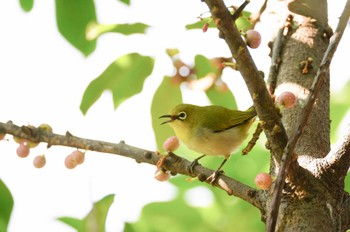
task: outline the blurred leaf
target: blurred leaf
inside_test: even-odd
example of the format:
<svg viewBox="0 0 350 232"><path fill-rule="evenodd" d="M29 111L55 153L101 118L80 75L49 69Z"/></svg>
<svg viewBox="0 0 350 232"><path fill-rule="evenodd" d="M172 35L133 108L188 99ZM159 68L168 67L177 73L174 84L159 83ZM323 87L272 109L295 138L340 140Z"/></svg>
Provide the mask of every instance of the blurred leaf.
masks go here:
<svg viewBox="0 0 350 232"><path fill-rule="evenodd" d="M12 195L10 191L2 180L0 178L0 204L1 208L0 213L0 231L7 231L8 224L10 219L13 207L14 201Z"/></svg>
<svg viewBox="0 0 350 232"><path fill-rule="evenodd" d="M152 124L156 139L158 150L161 150L163 142L170 136L174 135L173 131L169 125L160 125L162 121L159 117L168 113L171 108L182 102L182 96L180 88L180 85L176 85L171 83L171 78L165 76L162 82L155 93L153 97L151 108L152 120Z"/></svg>
<svg viewBox="0 0 350 232"><path fill-rule="evenodd" d="M130 5L130 0L119 0L120 2L126 4L126 5Z"/></svg>
<svg viewBox="0 0 350 232"><path fill-rule="evenodd" d="M330 113L331 123L331 141L334 142L336 141L338 137L337 134L338 128L341 122L348 111L350 107L350 105L348 99L350 99L350 82L349 82L338 92L336 92L331 95Z"/></svg>
<svg viewBox="0 0 350 232"><path fill-rule="evenodd" d="M165 231L170 232L189 231L194 232L211 231L215 231L206 222L201 216L200 209L195 208L188 205L184 202L182 198L175 198L177 199L167 202L151 203L145 206L142 210L140 220L134 223L128 225L128 231Z"/></svg>
<svg viewBox="0 0 350 232"><path fill-rule="evenodd" d="M70 217L61 217L56 219L72 227L78 231L83 231L83 222L82 220Z"/></svg>
<svg viewBox="0 0 350 232"><path fill-rule="evenodd" d="M119 58L109 65L105 71L98 77L89 84L84 93L80 107L83 114L85 114L88 110L98 99L105 90L110 90L113 95L114 107L115 109L124 101L136 94L142 91L144 80L152 73L154 62L153 58L135 53L130 53Z"/></svg>
<svg viewBox="0 0 350 232"><path fill-rule="evenodd" d="M86 36L88 40L94 40L103 34L108 33L119 33L124 35L139 34L144 34L149 25L143 23L125 24L100 24L93 22L88 25L87 30Z"/></svg>
<svg viewBox="0 0 350 232"><path fill-rule="evenodd" d="M86 38L86 32L88 23L97 22L94 1L92 0L56 0L56 17L58 28L63 37L67 39L71 44L86 56L92 53L95 49L96 45L96 41L88 41Z"/></svg>
<svg viewBox="0 0 350 232"><path fill-rule="evenodd" d="M205 91L207 96L213 105L220 105L229 108L233 109L237 109L236 101L235 100L234 96L230 90L230 89L226 88L225 90L220 90L219 87L214 85L212 87ZM211 73L214 75L218 75L218 67L217 67L206 57L202 55L196 55L195 57L195 61L194 68L199 79L206 76ZM222 80L220 79L216 81L221 81L222 83L221 84L226 86L226 83L222 82Z"/></svg>
<svg viewBox="0 0 350 232"><path fill-rule="evenodd" d="M195 61L194 68L196 71L197 77L200 78L205 76L209 74L210 73L217 73L218 69L218 68L214 66L208 58L202 55L196 55L195 57Z"/></svg>
<svg viewBox="0 0 350 232"><path fill-rule="evenodd" d="M25 12L28 12L32 10L34 4L34 0L20 0L20 4L22 8Z"/></svg>
<svg viewBox="0 0 350 232"><path fill-rule="evenodd" d="M95 203L94 204L91 210L84 219L81 220L69 217L63 217L57 219L69 225L74 228L79 232L104 232L105 230L105 224L108 212L110 207L114 201L114 194L111 194L106 196L99 201Z"/></svg>
<svg viewBox="0 0 350 232"><path fill-rule="evenodd" d="M246 11L242 11L242 16L238 18L235 22L238 29L239 30L245 31L251 28L251 25L249 21L249 16L250 18L251 13ZM198 29L202 29L205 23L209 23L209 28L216 28L216 27L211 17L207 17L197 22L190 24L189 24L184 27L188 30Z"/></svg>
<svg viewBox="0 0 350 232"><path fill-rule="evenodd" d="M206 94L210 101L213 105L219 105L232 109L237 109L237 106L235 98L230 89L228 89L224 91L220 91L218 87L214 86L206 91Z"/></svg>

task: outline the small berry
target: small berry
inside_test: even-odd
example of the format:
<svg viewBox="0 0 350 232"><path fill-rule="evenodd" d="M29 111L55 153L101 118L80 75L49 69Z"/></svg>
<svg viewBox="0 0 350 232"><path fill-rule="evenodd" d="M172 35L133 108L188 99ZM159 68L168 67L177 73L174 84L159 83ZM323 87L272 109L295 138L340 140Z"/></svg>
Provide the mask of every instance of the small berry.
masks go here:
<svg viewBox="0 0 350 232"><path fill-rule="evenodd" d="M286 109L291 108L295 106L297 102L297 99L294 93L286 91L277 96L276 100L277 104L282 105L286 108Z"/></svg>
<svg viewBox="0 0 350 232"><path fill-rule="evenodd" d="M6 134L4 133L0 133L0 140L3 140L4 139Z"/></svg>
<svg viewBox="0 0 350 232"><path fill-rule="evenodd" d="M72 155L68 155L65 159L64 163L65 163L66 168L71 169L75 168L77 165L77 164Z"/></svg>
<svg viewBox="0 0 350 232"><path fill-rule="evenodd" d="M250 48L258 48L260 46L261 40L261 36L259 32L255 30L251 29L249 30L247 30L244 37L247 44Z"/></svg>
<svg viewBox="0 0 350 232"><path fill-rule="evenodd" d="M204 33L207 32L207 31L209 27L209 23L205 23L202 28L202 30Z"/></svg>
<svg viewBox="0 0 350 232"><path fill-rule="evenodd" d="M261 189L266 190L270 189L270 188L272 184L272 178L269 174L265 173L261 173L257 175L255 179L255 183L257 187Z"/></svg>
<svg viewBox="0 0 350 232"><path fill-rule="evenodd" d="M172 136L168 138L167 138L165 142L164 141L163 146L164 150L169 151L176 151L174 150L178 149L179 145L179 140L176 136Z"/></svg>
<svg viewBox="0 0 350 232"><path fill-rule="evenodd" d="M84 153L79 150L76 150L72 152L71 155L74 160L76 163L78 165L83 163L85 159L85 153Z"/></svg>
<svg viewBox="0 0 350 232"><path fill-rule="evenodd" d="M166 172L165 172L161 169L157 169L155 173L155 174L154 178L161 182L166 181L170 178L170 174Z"/></svg>
<svg viewBox="0 0 350 232"><path fill-rule="evenodd" d="M45 155L39 155L35 157L33 161L33 165L37 168L41 168L45 166L46 162L46 160Z"/></svg>
<svg viewBox="0 0 350 232"><path fill-rule="evenodd" d="M30 152L30 147L25 143L21 143L17 149L16 152L19 157L24 158L28 156Z"/></svg>

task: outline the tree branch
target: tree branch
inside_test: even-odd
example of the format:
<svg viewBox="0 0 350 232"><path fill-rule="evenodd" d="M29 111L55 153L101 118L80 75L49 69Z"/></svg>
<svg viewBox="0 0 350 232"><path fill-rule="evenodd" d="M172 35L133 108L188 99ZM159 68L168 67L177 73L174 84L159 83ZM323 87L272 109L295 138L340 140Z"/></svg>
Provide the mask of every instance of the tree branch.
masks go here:
<svg viewBox="0 0 350 232"><path fill-rule="evenodd" d="M280 57L282 49L283 39L283 34L285 27L287 21L289 16L287 16L285 20L282 20L275 39L274 38L273 45L271 55L271 62L268 79L267 80L268 89L270 94L273 95L276 87L278 70L281 62L281 57Z"/></svg>
<svg viewBox="0 0 350 232"><path fill-rule="evenodd" d="M265 0L259 11L251 15L253 16L250 17L250 21L252 25L252 28L254 28L258 21L259 23L260 19L260 18L262 14L265 10L267 5L268 0Z"/></svg>
<svg viewBox="0 0 350 232"><path fill-rule="evenodd" d="M247 47L233 21L230 13L222 0L205 0L206 3L211 11L212 17L216 25L220 32L219 36L223 38L227 44L231 52L233 58L236 60L237 66L247 86L254 103L255 108L260 119L263 123L265 133L270 143L271 152L275 159L279 161L283 152L283 150L287 142L287 136L279 115L275 108L274 104L266 87L265 83L258 70L251 56Z"/></svg>
<svg viewBox="0 0 350 232"><path fill-rule="evenodd" d="M117 143L113 143L77 137L67 131L65 135L61 135L49 132L44 129L26 126L17 126L10 121L6 123L0 122L0 134L10 134L16 137L26 139L35 142L46 142L48 147L55 146L64 146L105 153L115 154L133 159L138 163L147 163L153 165L159 165L160 160L162 159L162 167L174 174L180 173L181 174L193 177L198 177L199 180L209 183L206 179L215 171L196 164L193 172L189 172L190 161L178 156L171 152L166 156L161 155L157 152L142 149L128 145L123 141ZM224 175L220 175L217 181L212 185L220 188L225 191L230 195L236 196L252 204L261 210L264 208L266 197L263 197L266 191L257 190Z"/></svg>
<svg viewBox="0 0 350 232"><path fill-rule="evenodd" d="M325 53L317 72L308 97L306 101L305 107L303 108L298 121L296 129L291 135L283 154L281 166L278 175L273 193L271 205L271 210L268 217L267 224L267 231L270 232L275 231L275 227L281 198L281 194L285 179L286 175L287 175L293 152L298 141L303 132L317 96L325 81L325 76L328 74L331 61L343 34L350 16L350 0L348 0L339 20L339 22L335 32Z"/></svg>
<svg viewBox="0 0 350 232"><path fill-rule="evenodd" d="M317 167L321 167L316 169L317 170L321 169L321 175L327 175L327 179L331 180L329 184L332 185L336 184L340 181L342 182L341 185L344 185L343 181L349 169L350 165L350 124L347 124L346 132L343 136L325 158L316 160L315 165Z"/></svg>

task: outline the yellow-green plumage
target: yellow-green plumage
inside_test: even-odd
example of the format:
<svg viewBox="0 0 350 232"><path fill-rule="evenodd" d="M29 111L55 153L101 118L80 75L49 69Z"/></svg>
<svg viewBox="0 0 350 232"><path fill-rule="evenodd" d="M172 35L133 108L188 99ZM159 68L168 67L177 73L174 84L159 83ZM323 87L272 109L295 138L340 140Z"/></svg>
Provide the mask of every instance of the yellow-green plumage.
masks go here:
<svg viewBox="0 0 350 232"><path fill-rule="evenodd" d="M168 122L174 130L178 138L192 150L206 155L223 156L227 159L232 152L237 149L248 135L248 131L256 116L255 108L251 107L246 111L231 110L220 106L198 106L187 104L180 104L173 108L168 115L161 116L172 118Z"/></svg>

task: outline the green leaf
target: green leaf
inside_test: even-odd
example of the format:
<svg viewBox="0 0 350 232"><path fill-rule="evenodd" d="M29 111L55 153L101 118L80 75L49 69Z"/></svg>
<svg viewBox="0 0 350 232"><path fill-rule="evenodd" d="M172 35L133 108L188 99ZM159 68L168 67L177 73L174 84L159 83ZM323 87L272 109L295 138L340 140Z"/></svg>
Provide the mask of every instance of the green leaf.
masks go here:
<svg viewBox="0 0 350 232"><path fill-rule="evenodd" d="M7 227L10 219L14 203L12 195L10 191L2 180L0 178L0 204L1 208L0 213L0 231L7 231Z"/></svg>
<svg viewBox="0 0 350 232"><path fill-rule="evenodd" d="M70 217L61 217L56 219L72 227L78 231L83 231L83 224L82 220Z"/></svg>
<svg viewBox="0 0 350 232"><path fill-rule="evenodd" d="M34 4L34 0L20 0L20 4L22 8L25 12L28 12L32 10Z"/></svg>
<svg viewBox="0 0 350 232"><path fill-rule="evenodd" d="M105 224L108 212L110 207L114 201L114 194L111 194L106 196L99 201L95 203L94 204L91 210L84 219L81 220L69 217L61 217L57 219L61 221L76 229L79 232L104 232L105 230Z"/></svg>
<svg viewBox="0 0 350 232"><path fill-rule="evenodd" d="M105 90L111 90L113 97L114 107L115 109L124 101L136 94L142 91L144 81L152 72L154 64L154 59L148 56L143 56L137 53L132 53L123 56L117 59L109 65L105 71L98 77L89 84L83 95L82 101L80 107L80 109L84 115L88 110L98 99Z"/></svg>
<svg viewBox="0 0 350 232"><path fill-rule="evenodd" d="M96 46L96 40L88 41L86 38L86 32L88 24L97 21L96 16L94 1L92 0L56 0L56 18L59 31L65 39L66 39L76 48L86 56L90 54L95 50Z"/></svg>
<svg viewBox="0 0 350 232"><path fill-rule="evenodd" d="M120 2L126 4L126 5L130 5L130 0L119 0Z"/></svg>
<svg viewBox="0 0 350 232"><path fill-rule="evenodd" d="M195 58L195 63L194 68L196 71L197 77L200 78L205 76L209 74L210 73L217 73L218 68L214 66L208 58L202 55L196 55Z"/></svg>
<svg viewBox="0 0 350 232"><path fill-rule="evenodd" d="M350 97L350 82L349 82L338 92L336 92L331 95L330 113L331 123L331 141L335 143L338 138L338 136L337 132L341 122L348 111L349 109L349 104L348 100Z"/></svg>
<svg viewBox="0 0 350 232"><path fill-rule="evenodd" d="M159 117L168 113L171 108L182 102L182 96L180 88L180 85L176 85L172 83L169 77L165 76L162 82L155 93L153 97L151 108L152 120L152 124L156 139L158 149L161 150L163 142L170 136L174 135L173 131L169 125L160 125L162 121Z"/></svg>
<svg viewBox="0 0 350 232"><path fill-rule="evenodd" d="M233 109L237 109L237 106L235 98L231 91L229 89L222 91L221 92L217 86L211 88L206 91L206 94L210 101L213 105L220 105L229 108Z"/></svg>
<svg viewBox="0 0 350 232"><path fill-rule="evenodd" d="M245 31L251 28L251 25L249 21L249 16L250 18L251 13L246 11L242 11L242 16L238 18L235 22L238 29L239 30ZM211 17L206 17L208 18L203 18L203 19L194 23L186 25L185 28L188 30L198 29L202 29L205 23L209 23L209 28L216 28L216 27Z"/></svg>
<svg viewBox="0 0 350 232"><path fill-rule="evenodd" d="M147 28L149 28L149 25L143 23L125 24L106 24L90 23L88 26L86 35L88 40L94 40L96 39L103 34L108 33L119 33L124 35L139 34L144 34Z"/></svg>

